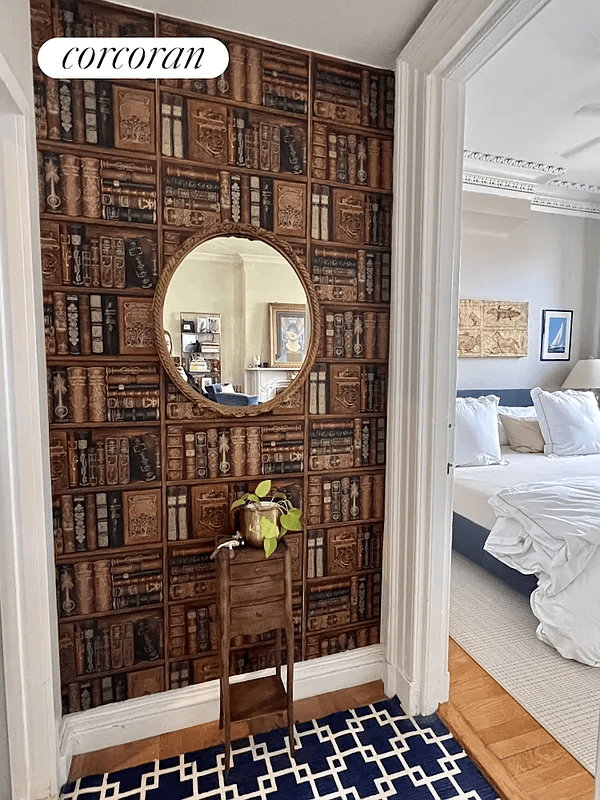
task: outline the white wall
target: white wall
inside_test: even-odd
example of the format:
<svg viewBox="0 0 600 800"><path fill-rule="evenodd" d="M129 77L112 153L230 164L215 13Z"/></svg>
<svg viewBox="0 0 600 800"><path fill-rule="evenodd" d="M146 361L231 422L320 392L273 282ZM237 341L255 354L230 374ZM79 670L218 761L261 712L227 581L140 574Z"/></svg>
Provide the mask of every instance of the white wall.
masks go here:
<svg viewBox="0 0 600 800"><path fill-rule="evenodd" d="M523 358L458 358L458 388L498 389L503 388L530 388L537 385L547 388L558 388L580 356L592 355L589 331L596 317L595 304L583 298L592 294L591 285L598 286L598 223L577 217L531 212L526 201L465 193L460 281L460 298L523 301L529 301L529 355ZM540 361L540 341L543 309L573 309L573 324L571 360L567 362ZM585 331L586 340L582 349L582 335Z"/></svg>

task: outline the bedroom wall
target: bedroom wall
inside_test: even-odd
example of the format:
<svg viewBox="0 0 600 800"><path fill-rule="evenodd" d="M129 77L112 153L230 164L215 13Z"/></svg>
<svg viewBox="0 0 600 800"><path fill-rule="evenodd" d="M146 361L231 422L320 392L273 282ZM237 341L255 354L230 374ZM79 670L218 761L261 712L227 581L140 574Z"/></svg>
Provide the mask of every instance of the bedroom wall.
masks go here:
<svg viewBox="0 0 600 800"><path fill-rule="evenodd" d="M596 305L589 298L596 298L598 279L598 221L571 216L532 212L527 201L464 192L460 298L525 301L530 302L529 339L529 355L524 358L458 358L458 388L530 388L537 385L547 388L559 388L578 358L594 355L593 350ZM540 342L543 309L573 309L572 359L568 362L540 362Z"/></svg>

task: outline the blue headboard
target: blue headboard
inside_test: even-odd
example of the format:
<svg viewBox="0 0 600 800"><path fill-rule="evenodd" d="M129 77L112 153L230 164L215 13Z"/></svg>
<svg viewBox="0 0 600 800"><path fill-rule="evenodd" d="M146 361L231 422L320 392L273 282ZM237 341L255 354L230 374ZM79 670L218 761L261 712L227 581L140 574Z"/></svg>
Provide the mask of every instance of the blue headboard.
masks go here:
<svg viewBox="0 0 600 800"><path fill-rule="evenodd" d="M470 389L466 390L457 390L457 397L478 397L492 394L497 396L501 399L499 405L520 407L533 405L531 398L529 389L499 389L485 390Z"/></svg>

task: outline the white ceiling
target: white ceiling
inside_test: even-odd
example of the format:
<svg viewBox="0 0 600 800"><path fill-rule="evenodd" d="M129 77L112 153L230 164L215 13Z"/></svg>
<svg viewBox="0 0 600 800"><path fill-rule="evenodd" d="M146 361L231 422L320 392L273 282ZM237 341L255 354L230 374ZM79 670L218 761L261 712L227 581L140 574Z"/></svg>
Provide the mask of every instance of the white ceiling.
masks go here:
<svg viewBox="0 0 600 800"><path fill-rule="evenodd" d="M560 167L566 172L558 179L600 186L600 0L553 0L467 83L467 113L465 146L469 150ZM556 175L547 175L543 180L556 180Z"/></svg>
<svg viewBox="0 0 600 800"><path fill-rule="evenodd" d="M201 0L127 0L128 5L262 38L378 67L393 69L398 54L435 4L435 0L302 0L294 2L283 0Z"/></svg>

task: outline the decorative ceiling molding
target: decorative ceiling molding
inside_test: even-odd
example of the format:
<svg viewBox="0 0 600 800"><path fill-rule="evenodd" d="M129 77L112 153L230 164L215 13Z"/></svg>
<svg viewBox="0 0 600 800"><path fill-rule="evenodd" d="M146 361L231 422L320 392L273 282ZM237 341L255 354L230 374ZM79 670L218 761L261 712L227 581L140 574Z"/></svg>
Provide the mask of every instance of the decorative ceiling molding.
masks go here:
<svg viewBox="0 0 600 800"><path fill-rule="evenodd" d="M559 180L555 179L550 181L548 185L571 190L584 192L590 194L600 193L600 186L589 184L579 183L566 180Z"/></svg>
<svg viewBox="0 0 600 800"><path fill-rule="evenodd" d="M563 175L565 172L564 168L550 165L491 154L468 150L464 150L464 155L465 159L469 159L505 167L515 168L553 175Z"/></svg>
<svg viewBox="0 0 600 800"><path fill-rule="evenodd" d="M531 206L532 210L546 211L554 211L558 213L569 213L584 216L588 216L600 218L600 204L574 200L544 196L537 196L532 199Z"/></svg>
<svg viewBox="0 0 600 800"><path fill-rule="evenodd" d="M478 186L489 189L495 189L504 192L508 191L513 192L517 192L530 195L535 192L535 185L528 182L514 180L495 176L470 173L463 173L463 184Z"/></svg>

